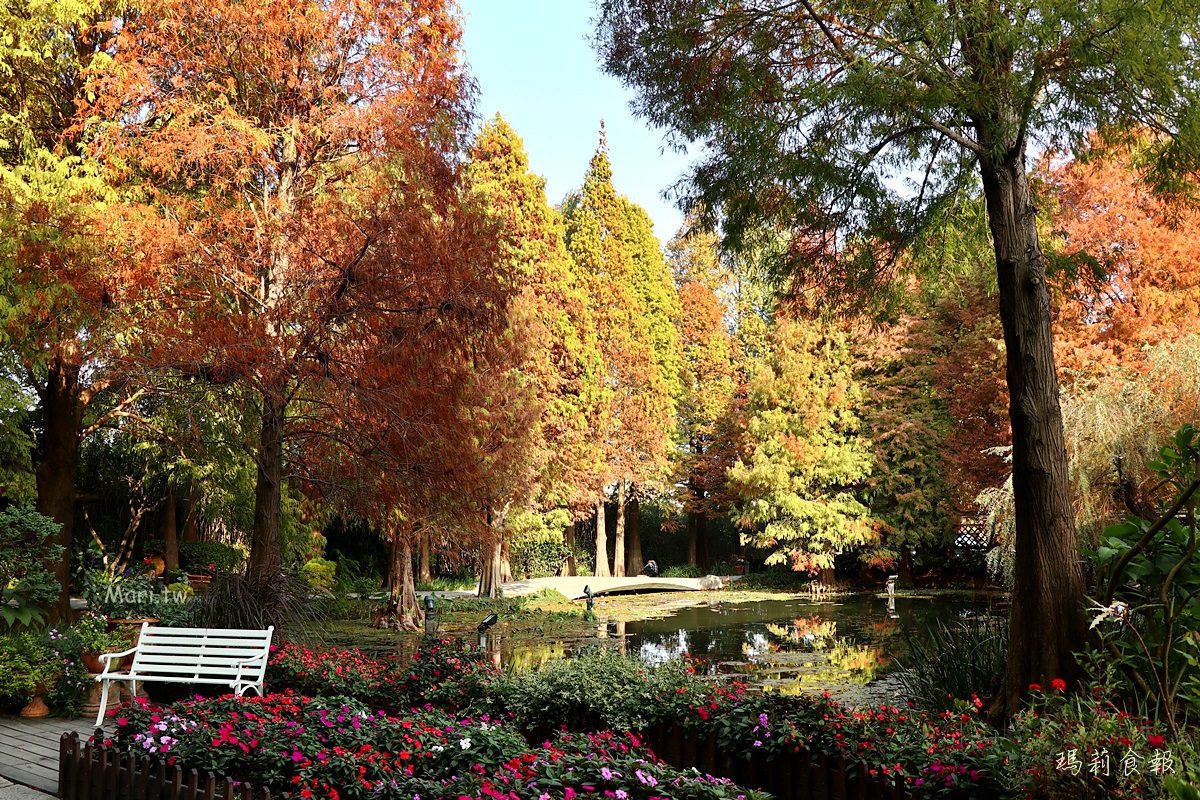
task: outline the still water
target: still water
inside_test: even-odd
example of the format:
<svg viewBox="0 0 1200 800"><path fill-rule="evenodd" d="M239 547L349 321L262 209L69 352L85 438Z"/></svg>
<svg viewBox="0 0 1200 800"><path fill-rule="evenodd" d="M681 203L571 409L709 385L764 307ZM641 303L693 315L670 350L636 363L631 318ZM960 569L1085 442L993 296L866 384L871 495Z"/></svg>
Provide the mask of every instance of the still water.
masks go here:
<svg viewBox="0 0 1200 800"><path fill-rule="evenodd" d="M817 599L775 599L682 608L656 619L624 622L600 620L596 636L625 653L636 654L650 664L687 656L697 660L709 674L734 674L760 688L789 694L828 688L837 693L876 682L908 654L908 642L934 625L998 612L996 596L964 595L949 597L896 597L893 602L872 593ZM503 661L518 669L596 645L592 642L528 643L505 641Z"/></svg>

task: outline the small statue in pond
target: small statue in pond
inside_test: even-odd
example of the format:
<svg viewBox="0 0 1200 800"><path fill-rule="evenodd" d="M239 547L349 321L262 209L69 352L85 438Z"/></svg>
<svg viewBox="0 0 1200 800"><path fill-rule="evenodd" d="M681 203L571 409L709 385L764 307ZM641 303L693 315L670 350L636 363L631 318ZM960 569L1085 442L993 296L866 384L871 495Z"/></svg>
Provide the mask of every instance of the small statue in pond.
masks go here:
<svg viewBox="0 0 1200 800"><path fill-rule="evenodd" d="M642 570L642 574L651 577L657 577L659 574L659 569L655 560L652 559L647 561Z"/></svg>

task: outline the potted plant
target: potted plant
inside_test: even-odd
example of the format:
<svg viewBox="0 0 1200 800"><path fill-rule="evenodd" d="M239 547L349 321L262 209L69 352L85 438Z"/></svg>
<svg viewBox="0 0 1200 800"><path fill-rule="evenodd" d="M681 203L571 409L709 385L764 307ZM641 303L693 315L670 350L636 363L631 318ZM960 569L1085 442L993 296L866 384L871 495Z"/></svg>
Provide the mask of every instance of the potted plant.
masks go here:
<svg viewBox="0 0 1200 800"><path fill-rule="evenodd" d="M35 634L26 633L15 636L0 637L0 698L14 704L25 703L19 714L24 717L35 718L45 716L50 712L43 699L57 679L60 667L52 656L49 647Z"/></svg>
<svg viewBox="0 0 1200 800"><path fill-rule="evenodd" d="M68 635L80 654L81 659L90 673L100 673L104 667L99 655L121 649L117 646L124 644L125 639L109 630L108 621L103 617L93 613L84 616L68 631Z"/></svg>
<svg viewBox="0 0 1200 800"><path fill-rule="evenodd" d="M143 561L146 566L147 575L154 577L162 577L166 570L166 562L164 557L165 547L165 543L160 540L149 540L144 543L143 548L145 556Z"/></svg>

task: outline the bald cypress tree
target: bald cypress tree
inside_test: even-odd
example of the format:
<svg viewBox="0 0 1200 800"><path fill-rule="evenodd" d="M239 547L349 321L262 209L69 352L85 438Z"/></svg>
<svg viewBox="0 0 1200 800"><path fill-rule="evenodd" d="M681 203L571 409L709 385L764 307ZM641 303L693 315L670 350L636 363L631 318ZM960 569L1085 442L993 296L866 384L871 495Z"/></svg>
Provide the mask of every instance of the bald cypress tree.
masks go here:
<svg viewBox="0 0 1200 800"><path fill-rule="evenodd" d="M527 358L521 370L534 384L532 393L540 408L538 431L541 441L535 455L538 462L531 474L534 506L542 510L571 505L598 478L603 452L591 433L606 411L608 393L601 383L603 362L586 286L566 249L562 216L547 203L544 179L531 172L523 142L513 128L498 115L483 125L471 149L466 181L472 196L486 206L487 213L500 229L500 268L516 293L511 314L518 315L529 329ZM483 563L499 557L496 540L484 543ZM480 594L491 594L495 588L481 581ZM484 568L485 576L496 571Z"/></svg>
<svg viewBox="0 0 1200 800"><path fill-rule="evenodd" d="M588 289L604 362L603 382L612 392L607 412L597 430L606 457L597 493L601 498L606 485L616 482L619 511L623 508L626 480L636 482L662 469L666 462L673 414L672 382L679 377L668 378L655 348L655 317L670 319L670 299L661 299L652 309L642 297L654 292L642 277L654 271L653 255L647 248L646 235L652 236L646 215L618 194L612 182L612 172L602 129L601 143L590 163L581 191L570 196L564 205L568 248ZM597 575L609 574L603 504L597 510ZM625 574L623 529L618 527L612 574ZM641 214L641 228L630 229L630 218ZM663 273L662 258L658 253L656 262ZM677 334L673 351L678 352Z"/></svg>

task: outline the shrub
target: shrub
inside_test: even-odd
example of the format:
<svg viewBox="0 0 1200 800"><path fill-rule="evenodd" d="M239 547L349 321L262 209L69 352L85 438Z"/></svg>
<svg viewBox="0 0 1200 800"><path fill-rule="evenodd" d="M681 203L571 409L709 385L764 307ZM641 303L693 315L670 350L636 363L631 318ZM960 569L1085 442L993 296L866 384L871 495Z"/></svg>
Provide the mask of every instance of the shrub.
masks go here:
<svg viewBox="0 0 1200 800"><path fill-rule="evenodd" d="M181 568L194 573L212 573L216 572L231 573L240 570L245 560L244 552L236 547L219 542L201 541L181 541L178 545Z"/></svg>
<svg viewBox="0 0 1200 800"><path fill-rule="evenodd" d="M337 582L337 563L320 557L311 559L304 564L300 571L300 577L313 589L326 593L331 593Z"/></svg>
<svg viewBox="0 0 1200 800"><path fill-rule="evenodd" d="M14 506L0 511L0 624L5 628L37 627L44 623L47 610L59 598L60 586L46 564L62 559L63 547L54 541L61 527L57 522L31 509Z"/></svg>
<svg viewBox="0 0 1200 800"><path fill-rule="evenodd" d="M948 623L939 621L925 631L923 636L914 638L904 631L911 655L899 660L897 677L904 690L904 696L913 700L919 707L935 710L955 708L956 701L991 693L994 681L1004 670L1008 641L1008 623L1004 617L983 617Z"/></svg>
<svg viewBox="0 0 1200 800"><path fill-rule="evenodd" d="M191 619L189 601L178 593L159 590L154 579L144 574L134 574L127 577L110 578L104 570L94 570L86 574L83 593L91 612L112 619L157 619L164 624L184 625Z"/></svg>
<svg viewBox="0 0 1200 800"><path fill-rule="evenodd" d="M1172 494L1162 505L1156 521L1130 515L1124 522L1107 527L1095 557L1101 590L1094 627L1099 627L1108 657L1120 665L1125 682L1125 696L1149 699L1156 718L1176 732L1180 720L1200 713L1200 569L1197 547L1200 535L1200 431L1186 425L1175 434L1173 442L1160 451L1159 460L1149 465Z"/></svg>
<svg viewBox="0 0 1200 800"><path fill-rule="evenodd" d="M696 578L703 577L705 573L698 567L693 565L675 565L663 569L660 573L661 577L682 578Z"/></svg>
<svg viewBox="0 0 1200 800"><path fill-rule="evenodd" d="M640 730L655 721L663 711L663 700L674 701L677 689L692 687L698 682L687 664L675 661L653 668L633 656L625 656L608 649L602 648L572 659L548 662L535 672L509 675L499 680L492 693L496 707L512 714L517 725L528 731L544 731L547 721L574 730Z"/></svg>

